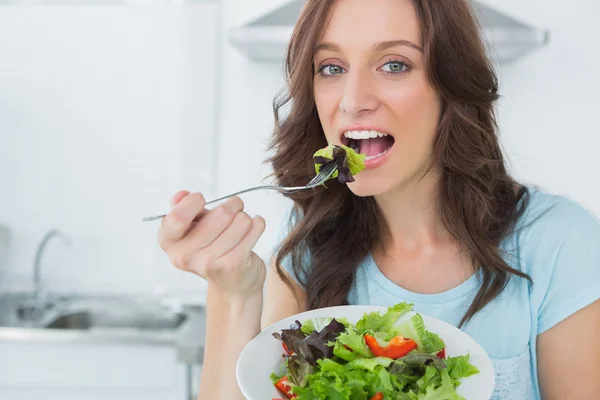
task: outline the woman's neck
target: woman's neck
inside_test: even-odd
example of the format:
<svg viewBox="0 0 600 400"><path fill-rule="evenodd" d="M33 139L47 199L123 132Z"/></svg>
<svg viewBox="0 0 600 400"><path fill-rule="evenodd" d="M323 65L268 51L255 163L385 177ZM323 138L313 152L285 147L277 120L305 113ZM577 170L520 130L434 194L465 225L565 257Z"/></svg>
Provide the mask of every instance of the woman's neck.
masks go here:
<svg viewBox="0 0 600 400"><path fill-rule="evenodd" d="M376 197L376 201L389 230L384 233L382 244L383 249L393 249L416 250L429 247L441 242L446 242L451 238L442 221L439 190L440 174L432 170L416 183L411 183L406 186Z"/></svg>

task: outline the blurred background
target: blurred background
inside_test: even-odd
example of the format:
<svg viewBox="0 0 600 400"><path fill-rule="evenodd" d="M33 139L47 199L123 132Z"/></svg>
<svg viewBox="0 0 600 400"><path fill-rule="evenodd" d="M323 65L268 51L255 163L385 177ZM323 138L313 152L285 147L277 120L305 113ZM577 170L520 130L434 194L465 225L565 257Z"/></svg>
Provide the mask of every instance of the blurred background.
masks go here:
<svg viewBox="0 0 600 400"><path fill-rule="evenodd" d="M271 169L263 163L273 125L272 98L283 86L282 62L288 37L304 1L300 0L0 0L0 333L0 400L47 399L187 399L195 397L203 352L205 284L201 279L173 268L156 243L157 223L141 223L142 216L168 211L170 197L179 189L200 190L209 198L266 182ZM600 215L600 191L597 175L600 170L598 122L600 82L597 74L600 3L594 0L479 0L474 2L499 74L501 98L498 107L501 140L515 178L570 197ZM255 251L267 262L289 203L276 193L258 192L243 196L248 213L265 217L268 226Z"/></svg>

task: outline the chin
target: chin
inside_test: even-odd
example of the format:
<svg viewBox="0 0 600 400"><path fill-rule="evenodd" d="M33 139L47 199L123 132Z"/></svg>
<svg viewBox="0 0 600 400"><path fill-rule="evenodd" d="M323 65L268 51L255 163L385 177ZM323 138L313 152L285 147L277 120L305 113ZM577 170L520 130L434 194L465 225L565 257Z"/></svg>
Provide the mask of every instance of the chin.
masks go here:
<svg viewBox="0 0 600 400"><path fill-rule="evenodd" d="M387 180L374 178L370 178L363 175L363 176L355 176L355 182L348 183L348 187L353 194L359 197L379 196L389 192L391 190L392 184Z"/></svg>

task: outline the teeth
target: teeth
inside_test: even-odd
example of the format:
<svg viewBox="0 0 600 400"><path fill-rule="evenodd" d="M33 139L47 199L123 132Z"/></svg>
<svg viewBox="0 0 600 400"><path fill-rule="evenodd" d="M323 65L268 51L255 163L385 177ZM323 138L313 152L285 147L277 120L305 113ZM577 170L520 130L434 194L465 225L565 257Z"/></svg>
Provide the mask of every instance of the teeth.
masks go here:
<svg viewBox="0 0 600 400"><path fill-rule="evenodd" d="M368 131L348 131L344 133L344 136L349 139L356 139L354 140L363 139L367 139L371 138L388 136L389 135L383 133L372 130Z"/></svg>
<svg viewBox="0 0 600 400"><path fill-rule="evenodd" d="M386 149L385 151L379 154L372 156L366 156L365 160L367 161L370 160L374 159L381 156L385 154L390 149Z"/></svg>

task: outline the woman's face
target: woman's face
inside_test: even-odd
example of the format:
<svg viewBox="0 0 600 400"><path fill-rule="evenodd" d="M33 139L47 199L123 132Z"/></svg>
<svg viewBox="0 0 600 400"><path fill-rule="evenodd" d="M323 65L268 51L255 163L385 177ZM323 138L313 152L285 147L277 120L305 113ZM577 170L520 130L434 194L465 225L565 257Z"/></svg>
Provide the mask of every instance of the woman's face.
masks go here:
<svg viewBox="0 0 600 400"><path fill-rule="evenodd" d="M428 82L424 61L422 38L416 12L410 0L335 0L330 11L330 19L320 40L317 44L314 59L314 94L320 120L329 143L349 145L367 156L366 169L355 177L356 181L348 185L357 196L375 196L402 189L418 181L431 165L432 150L440 115L440 99Z"/></svg>

